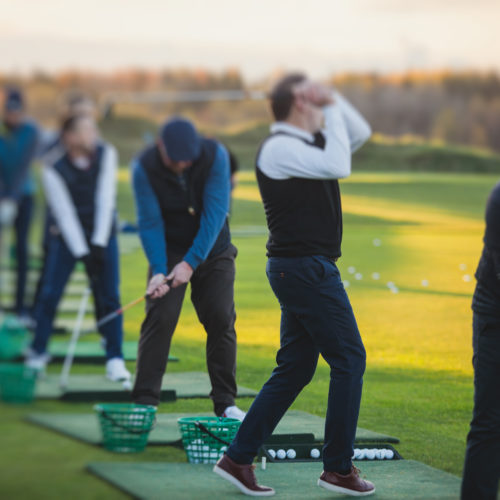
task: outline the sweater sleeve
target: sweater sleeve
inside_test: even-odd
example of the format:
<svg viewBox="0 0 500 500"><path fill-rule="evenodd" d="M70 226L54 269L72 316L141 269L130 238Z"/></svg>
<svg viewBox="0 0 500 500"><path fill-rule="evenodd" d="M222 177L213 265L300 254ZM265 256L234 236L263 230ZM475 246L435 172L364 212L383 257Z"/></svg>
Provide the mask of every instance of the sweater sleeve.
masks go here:
<svg viewBox="0 0 500 500"><path fill-rule="evenodd" d="M148 177L139 161L134 161L132 165L132 182L136 205L137 219L141 242L153 274L167 274L167 254L164 225L159 204L149 181Z"/></svg>
<svg viewBox="0 0 500 500"><path fill-rule="evenodd" d="M500 183L493 190L489 198L486 210L486 228L484 242L492 257L494 263L496 276L500 279Z"/></svg>
<svg viewBox="0 0 500 500"><path fill-rule="evenodd" d="M372 133L371 127L363 116L352 106L348 100L339 93L335 92L334 97L340 108L343 119L345 123L349 139L351 150L351 152L354 152L362 146L370 137Z"/></svg>
<svg viewBox="0 0 500 500"><path fill-rule="evenodd" d="M230 200L230 169L228 153L222 145L218 144L217 150L214 162L204 188L203 197L203 210L201 215L200 226L192 245L185 256L184 259L194 270L205 260L213 247L228 215Z"/></svg>
<svg viewBox="0 0 500 500"><path fill-rule="evenodd" d="M47 202L61 232L62 238L75 258L80 258L88 254L89 250L83 230L74 205L66 185L64 181L54 168L46 165L42 170L42 180Z"/></svg>
<svg viewBox="0 0 500 500"><path fill-rule="evenodd" d="M114 212L116 207L116 179L118 164L118 157L116 149L110 145L106 145L103 154L101 167L97 181L97 185L95 201L95 210L94 229L91 240L92 244L103 247L107 246L112 229Z"/></svg>

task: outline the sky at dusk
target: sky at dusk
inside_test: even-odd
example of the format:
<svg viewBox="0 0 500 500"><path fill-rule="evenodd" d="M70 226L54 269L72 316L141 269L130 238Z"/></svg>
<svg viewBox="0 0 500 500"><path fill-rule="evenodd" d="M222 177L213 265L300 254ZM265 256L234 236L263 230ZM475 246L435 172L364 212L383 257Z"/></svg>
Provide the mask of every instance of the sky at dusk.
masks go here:
<svg viewBox="0 0 500 500"><path fill-rule="evenodd" d="M354 0L246 0L175 1L167 0L15 0L0 0L0 72L17 71L75 69L113 70L134 67L158 69L168 67L203 67L214 70L237 66L247 78L256 80L276 69L302 69L316 77L344 71L371 71L386 72L436 68L500 70L498 23L500 16L500 1L496 0Z"/></svg>

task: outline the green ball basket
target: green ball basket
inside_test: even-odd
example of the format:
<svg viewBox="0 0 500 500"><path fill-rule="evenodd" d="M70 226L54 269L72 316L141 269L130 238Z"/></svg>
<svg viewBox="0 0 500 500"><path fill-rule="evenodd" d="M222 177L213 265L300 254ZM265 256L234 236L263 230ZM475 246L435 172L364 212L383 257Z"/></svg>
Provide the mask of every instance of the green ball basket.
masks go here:
<svg viewBox="0 0 500 500"><path fill-rule="evenodd" d="M213 417L183 417L178 419L178 423L182 437L183 446L186 452L187 458L189 463L197 464L201 463L206 464L214 464L221 457L235 436L241 424L237 419Z"/></svg>
<svg viewBox="0 0 500 500"><path fill-rule="evenodd" d="M9 360L21 356L29 341L29 333L25 326L21 324L17 318L13 316L7 316L1 321L0 328L0 360Z"/></svg>
<svg viewBox="0 0 500 500"><path fill-rule="evenodd" d="M0 363L0 396L3 401L9 403L29 403L33 401L34 397L34 391L38 373L37 370L27 368L22 364L18 364Z"/></svg>
<svg viewBox="0 0 500 500"><path fill-rule="evenodd" d="M156 421L156 407L145 405L109 403L110 404L98 404L93 407L97 413L101 428L103 441L103 445L107 450L120 453L134 453L143 451L147 444L149 433L153 428Z"/></svg>

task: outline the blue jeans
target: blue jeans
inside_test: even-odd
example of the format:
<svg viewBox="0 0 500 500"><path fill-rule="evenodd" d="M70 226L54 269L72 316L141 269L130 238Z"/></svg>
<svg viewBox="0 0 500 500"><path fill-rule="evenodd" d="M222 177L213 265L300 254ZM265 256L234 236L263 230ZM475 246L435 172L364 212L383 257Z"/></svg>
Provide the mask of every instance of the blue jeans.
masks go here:
<svg viewBox="0 0 500 500"><path fill-rule="evenodd" d="M499 387L500 375L500 318L491 317L474 312L473 320L474 405L473 416L467 440L467 445L461 495L462 500L496 500L498 491L500 474L500 391Z"/></svg>
<svg viewBox="0 0 500 500"><path fill-rule="evenodd" d="M267 276L281 307L280 348L276 356L277 365L268 381L264 385L252 405L227 453L236 463L247 464L252 462L260 447L272 433L280 420L303 388L312 380L320 353L330 366L330 383L325 424L325 442L323 450L324 470L342 472L350 469L362 391L362 379L365 369L366 355L351 306L341 280L339 271L333 261L321 256L292 258L270 257L267 267Z"/></svg>
<svg viewBox="0 0 500 500"><path fill-rule="evenodd" d="M46 352L48 343L53 327L54 317L65 287L77 262L60 236L49 236L46 259L38 299L33 310L36 322L35 336L32 347L39 354ZM91 287L93 293L97 320L120 308L119 287L119 260L118 247L116 235L112 235L106 250L101 273L90 280ZM121 315L102 327L99 332L106 340L106 355L107 359L118 357L122 358L123 320Z"/></svg>

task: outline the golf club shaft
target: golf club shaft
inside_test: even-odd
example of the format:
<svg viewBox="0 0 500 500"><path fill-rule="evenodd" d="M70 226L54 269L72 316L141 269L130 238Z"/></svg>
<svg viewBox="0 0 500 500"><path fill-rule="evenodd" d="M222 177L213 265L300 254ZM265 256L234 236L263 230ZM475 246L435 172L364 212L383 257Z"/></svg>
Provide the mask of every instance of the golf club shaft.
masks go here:
<svg viewBox="0 0 500 500"><path fill-rule="evenodd" d="M106 324L110 322L122 314L127 310L144 301L148 297L148 293L132 301L128 304L122 307L117 310L110 313L99 320L96 324L96 328L97 330ZM165 279L163 284L171 285L173 280L169 280Z"/></svg>

